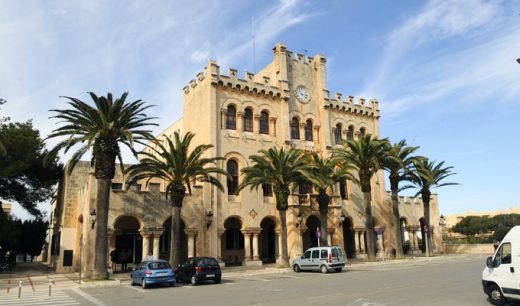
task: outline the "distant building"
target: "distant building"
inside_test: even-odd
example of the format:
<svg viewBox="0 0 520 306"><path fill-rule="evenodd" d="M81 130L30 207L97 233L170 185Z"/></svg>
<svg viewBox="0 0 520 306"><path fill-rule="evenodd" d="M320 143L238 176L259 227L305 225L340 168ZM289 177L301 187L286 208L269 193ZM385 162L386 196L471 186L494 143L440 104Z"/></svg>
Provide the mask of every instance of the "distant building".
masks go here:
<svg viewBox="0 0 520 306"><path fill-rule="evenodd" d="M219 166L228 171L229 177L219 176L222 185L227 187L223 193L206 183L197 183L191 195L185 197L181 215L182 223L181 251L185 257L197 255L216 257L227 265L257 265L280 261L280 221L271 187L267 185L257 191L247 188L239 192L237 188L242 178L240 170L250 163L249 157L260 150L274 147L291 147L321 153L326 157L331 148L340 146L343 140L354 139L364 134L380 135L379 126L380 113L376 99L368 100L328 93L326 77L326 58L320 54L310 57L291 53L282 43L274 47L274 60L256 74L247 72L240 77L237 69L230 69L224 75L215 61L211 61L184 89L184 116L156 137L173 136L175 131L196 133L192 145L213 144L210 155L225 158ZM365 228L363 192L352 181L344 180L335 188L327 222L329 244L343 247L349 258L366 256L366 231L377 231L382 234L378 253L392 254L396 240L394 226L399 226L409 253L418 253L424 250L423 204L420 198L399 197L399 207L401 218L399 224L393 224L391 199L385 188L384 171L379 171L372 179L372 207L374 229ZM165 195L165 182L155 181L146 186L142 182L133 186L127 186L118 168L112 185L108 223L109 253L130 255L129 261L136 264L151 251L155 258L168 258L171 227L171 206ZM84 273L89 274L93 266L94 232L90 214L95 207L96 183L89 162L79 162L71 175L65 174L51 210L49 259L58 271L78 271L81 251ZM287 215L288 251L291 259L317 243L316 230L320 225L319 211L312 186L301 185L289 199ZM431 196L431 229L434 251L440 251L439 208L436 194Z"/></svg>
<svg viewBox="0 0 520 306"><path fill-rule="evenodd" d="M446 228L448 229L454 226L459 222L465 217L472 216L478 216L482 217L486 216L491 217L498 215L505 214L520 214L520 208L514 205L510 208L505 209L501 210L486 211L482 212L472 211L470 210L464 213L458 214L445 215Z"/></svg>
<svg viewBox="0 0 520 306"><path fill-rule="evenodd" d="M11 203L3 202L2 200L1 204L1 208L6 215L11 215L12 208L12 204Z"/></svg>

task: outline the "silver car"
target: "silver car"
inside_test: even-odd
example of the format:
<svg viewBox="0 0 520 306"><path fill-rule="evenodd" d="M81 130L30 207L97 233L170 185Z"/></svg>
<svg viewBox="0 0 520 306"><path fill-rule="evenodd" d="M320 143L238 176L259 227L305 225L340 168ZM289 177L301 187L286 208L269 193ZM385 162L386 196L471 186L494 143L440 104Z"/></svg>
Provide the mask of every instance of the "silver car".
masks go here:
<svg viewBox="0 0 520 306"><path fill-rule="evenodd" d="M295 272L306 271L321 271L322 273L326 273L333 270L336 272L341 272L343 267L345 266L344 259L344 253L340 247L334 246L326 247L314 247L309 249L299 258L293 261L292 266Z"/></svg>

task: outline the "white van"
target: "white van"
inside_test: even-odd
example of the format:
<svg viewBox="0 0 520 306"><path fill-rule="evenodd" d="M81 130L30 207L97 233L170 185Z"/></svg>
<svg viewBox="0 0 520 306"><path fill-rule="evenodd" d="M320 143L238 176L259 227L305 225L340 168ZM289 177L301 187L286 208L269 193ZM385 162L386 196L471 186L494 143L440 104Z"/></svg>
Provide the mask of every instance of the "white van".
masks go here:
<svg viewBox="0 0 520 306"><path fill-rule="evenodd" d="M502 305L506 304L508 299L520 300L520 226L515 226L507 233L497 249L493 257L487 257L486 266L482 273L482 283L484 292L489 296L489 301L494 305Z"/></svg>

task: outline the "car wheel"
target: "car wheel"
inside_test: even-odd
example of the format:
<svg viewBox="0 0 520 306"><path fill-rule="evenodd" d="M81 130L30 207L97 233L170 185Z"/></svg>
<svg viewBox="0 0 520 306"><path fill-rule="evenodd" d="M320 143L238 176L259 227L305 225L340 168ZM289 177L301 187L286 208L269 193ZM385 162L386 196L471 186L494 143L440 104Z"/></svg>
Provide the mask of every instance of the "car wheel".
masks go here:
<svg viewBox="0 0 520 306"><path fill-rule="evenodd" d="M196 286L197 284L197 278L194 276L192 276L191 279L191 284L192 286Z"/></svg>
<svg viewBox="0 0 520 306"><path fill-rule="evenodd" d="M175 286L175 282L169 282L168 285L169 283L169 287L174 287Z"/></svg>
<svg viewBox="0 0 520 306"><path fill-rule="evenodd" d="M145 278L142 278L142 288L145 289L147 288L147 284L146 283Z"/></svg>
<svg viewBox="0 0 520 306"><path fill-rule="evenodd" d="M301 272L301 269L299 265L295 264L293 267L294 272Z"/></svg>
<svg viewBox="0 0 520 306"><path fill-rule="evenodd" d="M321 272L322 273L326 274L328 271L327 267L324 265L323 264L320 268Z"/></svg>
<svg viewBox="0 0 520 306"><path fill-rule="evenodd" d="M505 304L506 302L506 300L501 291L499 287L495 284L488 289L488 294L489 300L491 304L500 306Z"/></svg>
<svg viewBox="0 0 520 306"><path fill-rule="evenodd" d="M338 273L342 271L342 268L336 268L335 271L336 272Z"/></svg>

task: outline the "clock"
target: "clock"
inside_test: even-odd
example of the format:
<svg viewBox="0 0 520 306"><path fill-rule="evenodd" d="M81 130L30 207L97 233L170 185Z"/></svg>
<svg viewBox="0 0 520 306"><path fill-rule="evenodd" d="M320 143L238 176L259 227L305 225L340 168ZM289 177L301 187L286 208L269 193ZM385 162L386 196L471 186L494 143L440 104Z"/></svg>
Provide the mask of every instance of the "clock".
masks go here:
<svg viewBox="0 0 520 306"><path fill-rule="evenodd" d="M303 86L299 86L294 90L295 96L296 98L299 102L304 103L308 102L310 98L310 95L306 88Z"/></svg>

